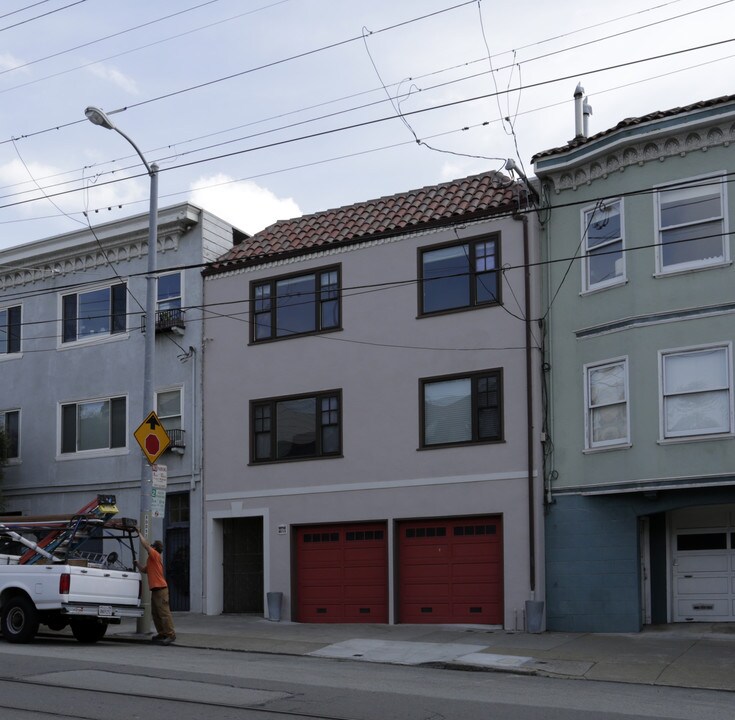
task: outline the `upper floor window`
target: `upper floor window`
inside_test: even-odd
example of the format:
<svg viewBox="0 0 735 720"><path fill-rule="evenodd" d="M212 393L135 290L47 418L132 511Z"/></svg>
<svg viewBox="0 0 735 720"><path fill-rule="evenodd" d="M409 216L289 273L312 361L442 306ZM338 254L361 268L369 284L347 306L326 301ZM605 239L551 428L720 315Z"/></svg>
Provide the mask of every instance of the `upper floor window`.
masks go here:
<svg viewBox="0 0 735 720"><path fill-rule="evenodd" d="M163 310L180 309L182 305L181 274L180 272L161 274L157 280L157 310Z"/></svg>
<svg viewBox="0 0 735 720"><path fill-rule="evenodd" d="M63 343L67 343L84 339L95 338L126 331L126 284L120 283L111 286L107 286L62 296Z"/></svg>
<svg viewBox="0 0 735 720"><path fill-rule="evenodd" d="M13 306L11 307L0 308L0 354L20 353L21 325L21 306Z"/></svg>
<svg viewBox="0 0 735 720"><path fill-rule="evenodd" d="M7 411L0 411L0 432L4 437L5 447L0 449L0 459L4 458L9 459L18 459L20 455L19 451L20 445L20 410L9 410Z"/></svg>
<svg viewBox="0 0 735 720"><path fill-rule="evenodd" d="M666 351L661 353L662 438L672 438L729 433L733 432L733 399L731 361L731 346L723 346L681 351Z"/></svg>
<svg viewBox="0 0 735 720"><path fill-rule="evenodd" d="M282 398L251 402L251 459L252 463L341 455L341 393L336 390L313 395Z"/></svg>
<svg viewBox="0 0 735 720"><path fill-rule="evenodd" d="M251 284L251 317L252 339L255 342L340 328L340 306L341 284L339 267L325 269L303 274L271 279Z"/></svg>
<svg viewBox="0 0 735 720"><path fill-rule="evenodd" d="M421 380L422 447L495 441L503 440L502 403L502 374L500 369L475 373L469 375Z"/></svg>
<svg viewBox="0 0 735 720"><path fill-rule="evenodd" d="M499 266L500 238L499 233L476 240L435 248L420 250L421 305L420 314L428 314L500 303L500 285Z"/></svg>
<svg viewBox="0 0 735 720"><path fill-rule="evenodd" d="M582 210L584 256L582 264L583 276L583 291L589 291L599 289L620 283L625 279L625 263L623 225L623 200L617 199L598 204L594 208Z"/></svg>
<svg viewBox="0 0 735 720"><path fill-rule="evenodd" d="M693 269L721 264L729 260L725 211L725 190L722 178L705 178L689 185L658 189L657 194L658 213L657 272L664 273Z"/></svg>
<svg viewBox="0 0 735 720"><path fill-rule="evenodd" d="M629 442L629 422L627 360L624 359L617 361L585 366L586 433L586 448L596 448L625 444Z"/></svg>
<svg viewBox="0 0 735 720"><path fill-rule="evenodd" d="M156 393L156 401L157 415L163 426L166 431L182 429L182 415L181 388L178 389L162 391Z"/></svg>
<svg viewBox="0 0 735 720"><path fill-rule="evenodd" d="M126 432L127 422L125 397L115 397L65 404L61 404L61 454L99 450L106 450L126 447Z"/></svg>

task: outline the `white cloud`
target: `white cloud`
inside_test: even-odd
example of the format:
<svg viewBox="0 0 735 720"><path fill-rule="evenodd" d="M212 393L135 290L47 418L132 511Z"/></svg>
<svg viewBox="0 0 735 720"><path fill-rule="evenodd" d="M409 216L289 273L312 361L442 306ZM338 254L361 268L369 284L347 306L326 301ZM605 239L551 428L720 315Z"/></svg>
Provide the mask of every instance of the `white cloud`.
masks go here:
<svg viewBox="0 0 735 720"><path fill-rule="evenodd" d="M78 219L82 219L79 213L88 208L92 210L116 206L148 197L147 191L137 180L100 186L89 185L85 193L79 192L80 184L78 176L73 176L67 183L68 174L62 175L59 168L35 162L29 162L26 167L18 158L0 166L0 191L3 195L13 193L11 201L20 203L14 207L24 218L57 212L52 208L52 203L62 212L72 214ZM50 196L50 200L45 199L44 192L39 191L36 181L45 191L45 195ZM37 200L33 202L23 202L32 199Z"/></svg>
<svg viewBox="0 0 735 720"><path fill-rule="evenodd" d="M138 87L136 81L132 78L124 74L115 68L101 63L90 65L88 69L91 73L104 80L111 82L127 93L134 95L138 95Z"/></svg>
<svg viewBox="0 0 735 720"><path fill-rule="evenodd" d="M16 68L23 64L23 61L18 59L12 55L8 53L0 53L0 70L12 70ZM24 72L28 71L24 68Z"/></svg>
<svg viewBox="0 0 735 720"><path fill-rule="evenodd" d="M221 173L213 176L201 177L191 185L191 202L204 208L241 229L251 234L259 231L276 221L302 215L302 211L292 198L279 198L271 191L251 181L233 182L231 177Z"/></svg>

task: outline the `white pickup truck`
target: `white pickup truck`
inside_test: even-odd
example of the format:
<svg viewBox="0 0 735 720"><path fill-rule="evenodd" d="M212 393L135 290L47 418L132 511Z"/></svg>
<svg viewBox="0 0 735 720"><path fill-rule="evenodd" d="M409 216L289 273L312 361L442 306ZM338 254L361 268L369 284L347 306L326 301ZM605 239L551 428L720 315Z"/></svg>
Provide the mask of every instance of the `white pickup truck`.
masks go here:
<svg viewBox="0 0 735 720"><path fill-rule="evenodd" d="M134 570L135 560L133 540L136 533L135 525L90 518L80 520L77 516L67 529L58 523L51 525L18 522L0 526L0 628L6 640L13 643L29 642L35 637L41 624L58 631L69 625L75 638L82 643L93 643L103 638L109 624L119 624L122 618L140 617L143 613L141 605L141 575ZM51 533L54 541L46 541L44 550L44 539Z"/></svg>

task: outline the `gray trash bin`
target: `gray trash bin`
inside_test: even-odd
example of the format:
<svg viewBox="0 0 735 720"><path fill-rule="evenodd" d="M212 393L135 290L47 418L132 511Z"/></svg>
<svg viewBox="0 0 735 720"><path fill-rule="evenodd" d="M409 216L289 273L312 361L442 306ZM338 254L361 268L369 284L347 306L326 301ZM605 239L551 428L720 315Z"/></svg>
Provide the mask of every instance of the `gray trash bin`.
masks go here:
<svg viewBox="0 0 735 720"><path fill-rule="evenodd" d="M281 609L283 596L283 592L268 592L267 595L268 615L268 619L272 621L280 621L281 617Z"/></svg>

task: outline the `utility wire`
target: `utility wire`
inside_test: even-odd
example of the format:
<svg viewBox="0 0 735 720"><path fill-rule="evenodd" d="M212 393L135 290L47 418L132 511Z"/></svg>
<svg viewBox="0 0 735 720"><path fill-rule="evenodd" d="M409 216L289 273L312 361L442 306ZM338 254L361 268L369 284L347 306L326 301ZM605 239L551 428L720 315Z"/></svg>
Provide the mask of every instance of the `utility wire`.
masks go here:
<svg viewBox="0 0 735 720"><path fill-rule="evenodd" d="M163 147L169 148L183 144L206 138L211 136L221 134L235 130L244 127L265 122L292 114L302 112L306 110L313 109L317 107L321 107L328 104L339 102L366 94L370 94L376 91L377 89L365 91L347 96L323 103L321 103L297 110L263 119L242 125L237 127L215 132L210 134L187 140L178 141ZM280 127L266 132L274 132L279 129L283 129L308 122L312 122L317 119L321 119L339 114L353 110L368 107L372 105L378 104L385 101L378 101L374 103L370 103L345 110L340 113L333 113L326 115L319 116L319 117L293 124ZM414 81L420 79L452 70L478 63L485 61L481 57L480 59L471 61L458 65L452 67L446 68L413 78L408 79ZM482 72L473 74L467 76L443 83L427 87L419 90L420 91L424 91L444 87L448 85L479 77L480 75L487 74L487 70ZM604 23L599 23L598 25L606 24L609 22L614 22L620 19L623 19L635 15L640 14L648 10L643 10L628 15L622 16L606 22ZM66 174L79 172L77 170L70 171L65 171L65 172L39 178L41 180ZM254 137L254 135L233 139L217 145L230 143L239 141L250 137ZM516 51L506 51L484 59L489 59L491 68L492 68L492 57L497 57L503 54L507 54L508 52L512 52L515 54ZM382 88L387 94L387 87L392 87L399 86L403 83L394 83L388 86L383 85ZM202 148L196 149L192 151L187 151L186 155L195 152L202 151L208 147L214 147L212 146L205 146ZM160 163L171 157L175 158L181 156L181 152L176 154L168 158L159 159L156 161ZM673 0L673 3L666 3L663 5L659 5L651 9L656 9L662 7L666 5L675 3L681 0ZM595 42L602 41L615 36L607 36L602 38L598 38ZM713 6L709 6L706 8L702 8L696 11L691 12L700 12L704 10L709 9L712 7L716 7L717 5ZM660 21L661 22L679 18L683 16L680 15ZM574 34L581 30L575 30L565 34L564 36ZM539 57L546 57L549 55L543 55L536 58L531 58L525 62L530 62ZM541 44L547 42L547 40L543 40L532 44L534 45L537 44ZM556 53L564 52L568 49L563 47L563 49L556 51ZM485 39L486 49L489 55L489 48ZM483 31L483 38L484 36L484 25L480 24ZM124 158L120 158L120 160L124 159L135 156L125 156ZM85 166L91 169L97 165ZM409 97L412 93L408 92L405 97ZM108 161L114 163L120 161L118 160ZM480 19L482 24L482 16L480 12ZM517 146L517 140L514 136L514 140ZM163 149L164 148L157 148L152 151ZM731 2L734 0L724 0L727 2ZM12 187L15 185L3 186L6 187ZM282 3L289 0L281 0ZM518 114L518 108L516 108L516 114ZM530 47L533 45L523 46L526 47ZM509 87L507 92L511 92ZM0 94L5 91L0 90ZM195 8L202 7L200 6L195 6ZM632 30L641 29L639 28L635 28ZM495 81L494 74L493 76L493 81ZM210 0L212 2L219 0ZM480 0L477 0L479 6ZM596 26L587 26L590 27L597 27ZM363 39L365 39L364 36L364 31L363 34ZM389 100L391 96L388 94ZM520 94L519 96L519 103L520 101ZM502 118L502 111L501 113L501 120ZM724 4L723 2L718 4ZM271 7L270 5L265 7ZM170 15L165 17L171 17ZM141 27L140 25L135 27ZM640 27L646 27L645 25ZM583 30L589 28L583 28ZM557 37L563 37L562 35ZM515 63L512 67L515 67ZM496 85L496 91L497 89L497 83ZM2 189L1 185L0 189ZM376 71L377 74L377 68ZM521 162L522 165L522 159Z"/></svg>
<svg viewBox="0 0 735 720"><path fill-rule="evenodd" d="M295 137L204 158L162 168L160 172L170 171L237 156L252 152L284 146L305 140L329 136L337 133L375 125L396 119L394 115L390 115ZM589 75L638 64L671 57L699 50L735 42L735 37L729 39L683 49L591 70L584 73ZM495 93L488 93L402 113L406 116L412 116L475 102L492 97ZM564 81L578 77L580 72L527 85L525 89L533 88ZM105 181L97 185L105 186L126 180L145 176L147 173L142 172L123 178ZM36 202L37 198L1 204L0 209ZM48 198L80 191L80 188L49 194Z"/></svg>
<svg viewBox="0 0 735 720"><path fill-rule="evenodd" d="M62 11L83 3L88 0L75 0L77 1L53 10L52 10L37 16L32 17L8 26L0 28L0 32L14 28ZM1 17L5 17L14 13L9 13Z"/></svg>

